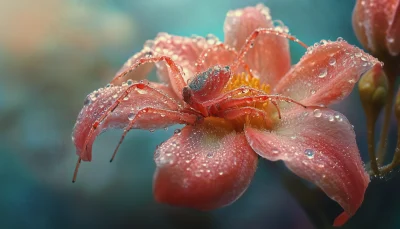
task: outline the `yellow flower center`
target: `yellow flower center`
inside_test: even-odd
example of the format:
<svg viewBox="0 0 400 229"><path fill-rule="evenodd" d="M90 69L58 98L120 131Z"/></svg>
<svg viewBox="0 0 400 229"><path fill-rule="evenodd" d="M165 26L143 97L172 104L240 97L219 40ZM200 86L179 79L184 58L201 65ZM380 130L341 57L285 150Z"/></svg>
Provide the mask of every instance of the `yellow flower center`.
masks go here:
<svg viewBox="0 0 400 229"><path fill-rule="evenodd" d="M244 73L240 73L233 76L228 83L225 88L225 91L230 91L240 87L245 86L259 90L263 91L267 94L271 93L270 92L270 85L266 84L262 84L259 79L254 77L253 75L246 73L242 72Z"/></svg>
<svg viewBox="0 0 400 229"><path fill-rule="evenodd" d="M259 112L251 112L250 114L244 115L234 120L230 120L237 130L243 129L244 125L249 125L269 129L274 122L278 119L277 111L275 107L267 100L259 100L259 101L247 103L247 104L240 107L252 107L262 112ZM247 87L261 91L266 94L270 94L270 85L261 83L259 79L253 76L252 74L243 72L235 75L232 77L225 87L224 91L227 92L242 87ZM233 98L250 97L260 95L250 91L244 91L237 95Z"/></svg>

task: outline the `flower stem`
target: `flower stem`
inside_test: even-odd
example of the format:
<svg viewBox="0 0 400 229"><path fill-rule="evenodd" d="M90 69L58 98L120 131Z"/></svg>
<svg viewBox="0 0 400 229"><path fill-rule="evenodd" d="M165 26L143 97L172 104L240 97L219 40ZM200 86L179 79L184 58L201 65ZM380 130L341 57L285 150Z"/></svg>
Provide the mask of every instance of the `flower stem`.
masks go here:
<svg viewBox="0 0 400 229"><path fill-rule="evenodd" d="M391 163L385 166L381 167L381 174L384 175L390 172L397 166L400 164L400 129L398 129L398 137L397 141L396 150L395 150L393 158Z"/></svg>
<svg viewBox="0 0 400 229"><path fill-rule="evenodd" d="M380 137L378 149L378 164L381 165L384 163L386 152L387 140L389 129L391 118L393 101L394 97L394 90L395 78L396 76L394 72L390 67L385 67L387 68L384 68L385 73L388 78L388 94L386 103L384 116L383 125Z"/></svg>
<svg viewBox="0 0 400 229"><path fill-rule="evenodd" d="M370 160L371 168L375 176L379 174L379 172L378 166L375 154L375 141L374 137L375 133L375 129L376 115L373 115L373 117L370 117L370 115L367 115L367 135L368 141L367 139L368 145L368 151Z"/></svg>

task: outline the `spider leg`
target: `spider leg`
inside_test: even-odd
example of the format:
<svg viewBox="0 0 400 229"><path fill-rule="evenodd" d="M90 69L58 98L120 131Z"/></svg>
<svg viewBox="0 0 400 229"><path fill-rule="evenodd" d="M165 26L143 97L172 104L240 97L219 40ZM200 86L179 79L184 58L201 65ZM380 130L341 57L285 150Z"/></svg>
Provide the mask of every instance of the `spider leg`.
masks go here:
<svg viewBox="0 0 400 229"><path fill-rule="evenodd" d="M272 123L268 122L270 120L268 115L266 111L252 107L237 107L239 108L235 108L227 110L221 111L219 112L219 116L224 118L225 119L229 120L233 120L241 117L255 114L257 116L261 116L265 124L269 125Z"/></svg>
<svg viewBox="0 0 400 229"><path fill-rule="evenodd" d="M224 66L231 65L237 58L238 53L237 52L234 48L230 47L223 43L219 43L209 48L204 50L199 56L195 64L196 70L198 72L202 72L213 66L218 65Z"/></svg>
<svg viewBox="0 0 400 229"><path fill-rule="evenodd" d="M235 62L232 67L232 72L236 72L235 71L243 60L244 56L253 45L255 39L261 34L268 34L276 36L280 36L286 38L295 42L299 44L305 48L309 47L304 43L295 37L284 32L275 30L274 28L258 28L252 32L246 40L246 42L242 47Z"/></svg>
<svg viewBox="0 0 400 229"><path fill-rule="evenodd" d="M227 92L215 99L202 103L202 105L207 107L212 105L217 104L228 99L230 99L236 96L245 94L258 95L267 95L265 92L260 90L245 86L244 86L237 88Z"/></svg>
<svg viewBox="0 0 400 229"><path fill-rule="evenodd" d="M276 101L283 101L296 104L306 108L311 106L307 106L288 97L280 95L257 95L255 96L249 96L237 98L233 98L228 100L223 101L217 105L219 109L223 110L228 109L232 107L238 107L246 105L252 102L261 102L268 101L273 102L274 100L276 106L277 106Z"/></svg>
<svg viewBox="0 0 400 229"><path fill-rule="evenodd" d="M157 57L145 57L138 60L132 65L124 71L114 77L110 83L112 84L119 80L123 77L127 75L138 67L143 64L150 63L154 63L162 61L164 61L172 72L172 75L170 79L171 83L171 85L173 85L175 91L181 91L183 87L187 85L185 81L183 76L184 74L181 69L170 57L166 56L159 56Z"/></svg>
<svg viewBox="0 0 400 229"><path fill-rule="evenodd" d="M90 131L89 132L87 139L84 145L84 150L86 146L88 141L93 133L93 132L98 126L111 112L115 110L118 106L129 93L136 88L143 89L151 90L158 93L159 94L165 99L170 101L171 102L176 103L174 100L146 84L140 83L139 83L129 86L117 99L103 114L103 115L98 118L93 124ZM177 109L179 108L179 104L175 104L177 105Z"/></svg>
<svg viewBox="0 0 400 229"><path fill-rule="evenodd" d="M76 167L75 167L73 176L72 183L75 183L77 176L78 172L81 162L81 157L79 157L77 163L76 162Z"/></svg>
<svg viewBox="0 0 400 229"><path fill-rule="evenodd" d="M154 124L151 120L154 120L154 115L152 118L151 114L158 115L164 119L168 119L169 123L164 121L164 127L174 124L178 123L183 124L194 124L199 121L199 116L197 115L175 111L161 109L148 107L139 110L132 120L129 122L128 126L124 128L124 131L121 137L117 146L114 151L110 161L111 162L113 161L118 150L128 132L133 129L134 125L138 123L139 121L151 124L148 126L141 126L141 129L151 129ZM159 125L155 128L161 128Z"/></svg>
<svg viewBox="0 0 400 229"><path fill-rule="evenodd" d="M121 93L119 93L119 97L116 97L115 101L109 106L101 110L101 114L95 121L90 124L90 128L87 133L83 142L82 148L79 159L74 172L74 176L73 181L75 181L78 171L80 163L83 157L84 160L89 160L86 158L91 158L91 155L87 155L87 147L89 142L92 138L96 130L103 121L117 108L119 104L124 101L131 92L135 90L141 90L142 93L148 93L154 95L154 99L156 99L164 102L163 104L171 110L178 110L183 109L176 101L155 88L153 88L149 85L142 83L136 83L129 86Z"/></svg>

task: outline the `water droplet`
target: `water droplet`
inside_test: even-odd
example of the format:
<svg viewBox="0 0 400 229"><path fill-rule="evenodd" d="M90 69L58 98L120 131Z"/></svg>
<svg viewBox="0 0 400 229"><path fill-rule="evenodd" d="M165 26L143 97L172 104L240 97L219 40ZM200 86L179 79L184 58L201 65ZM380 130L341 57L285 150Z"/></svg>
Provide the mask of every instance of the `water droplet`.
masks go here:
<svg viewBox="0 0 400 229"><path fill-rule="evenodd" d="M212 158L214 155L214 153L212 152L208 152L206 156L209 158Z"/></svg>
<svg viewBox="0 0 400 229"><path fill-rule="evenodd" d="M133 84L133 80L132 79L128 79L126 83L128 84L126 85L132 85Z"/></svg>
<svg viewBox="0 0 400 229"><path fill-rule="evenodd" d="M278 154L279 152L279 150L275 148L273 149L272 150L273 155L274 154Z"/></svg>
<svg viewBox="0 0 400 229"><path fill-rule="evenodd" d="M174 132L174 134L179 134L181 131L181 129L175 129Z"/></svg>
<svg viewBox="0 0 400 229"><path fill-rule="evenodd" d="M128 117L129 120L133 120L135 116L135 114L134 113L130 113L129 112Z"/></svg>
<svg viewBox="0 0 400 229"><path fill-rule="evenodd" d="M332 122L334 121L334 117L333 116L329 116L329 121Z"/></svg>
<svg viewBox="0 0 400 229"><path fill-rule="evenodd" d="M223 175L224 173L223 172L219 172L219 175Z"/></svg>
<svg viewBox="0 0 400 229"><path fill-rule="evenodd" d="M328 43L329 42L325 40L321 40L320 43L322 45L324 45Z"/></svg>
<svg viewBox="0 0 400 229"><path fill-rule="evenodd" d="M304 152L304 153L309 159L313 159L314 158L314 154L315 154L313 150L311 149L306 149Z"/></svg>
<svg viewBox="0 0 400 229"><path fill-rule="evenodd" d="M320 71L319 75L318 76L319 78L323 78L327 76L327 69L326 68L322 68Z"/></svg>
<svg viewBox="0 0 400 229"><path fill-rule="evenodd" d="M313 89L311 91L312 96L313 95L317 92Z"/></svg>
<svg viewBox="0 0 400 229"><path fill-rule="evenodd" d="M91 102L91 100L89 96L87 96L84 101L84 106L86 106L90 104Z"/></svg>
<svg viewBox="0 0 400 229"><path fill-rule="evenodd" d="M358 52L354 55L357 57L361 57L362 55L362 53L360 52Z"/></svg>
<svg viewBox="0 0 400 229"><path fill-rule="evenodd" d="M334 66L336 63L336 59L334 58L330 58L329 63L329 65Z"/></svg>
<svg viewBox="0 0 400 229"><path fill-rule="evenodd" d="M315 109L313 112L314 116L318 118L322 116L322 113L320 109Z"/></svg>
<svg viewBox="0 0 400 229"><path fill-rule="evenodd" d="M339 42L343 41L344 39L342 37L338 37L337 40Z"/></svg>
<svg viewBox="0 0 400 229"><path fill-rule="evenodd" d="M156 150L154 154L154 159L155 159L159 158L160 154L160 151L158 150Z"/></svg>
<svg viewBox="0 0 400 229"><path fill-rule="evenodd" d="M124 97L123 100L126 101L130 98L127 97Z"/></svg>

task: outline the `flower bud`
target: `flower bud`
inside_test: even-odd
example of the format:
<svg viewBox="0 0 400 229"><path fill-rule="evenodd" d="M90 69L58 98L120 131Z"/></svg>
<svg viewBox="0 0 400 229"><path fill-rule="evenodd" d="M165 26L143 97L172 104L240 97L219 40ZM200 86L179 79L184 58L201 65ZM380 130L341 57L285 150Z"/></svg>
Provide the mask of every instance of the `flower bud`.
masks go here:
<svg viewBox="0 0 400 229"><path fill-rule="evenodd" d="M400 50L400 7L398 7L400 0L357 0L353 13L353 28L357 37L361 44L375 56L384 60L399 56Z"/></svg>
<svg viewBox="0 0 400 229"><path fill-rule="evenodd" d="M386 76L379 65L375 65L375 66L363 75L360 80L358 85L359 89L360 98L363 106L367 114L373 112L376 117L382 108L385 104L386 99L388 95L388 81Z"/></svg>

